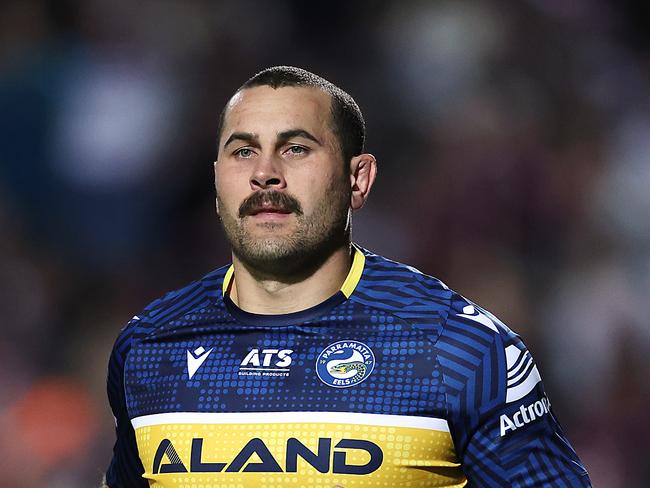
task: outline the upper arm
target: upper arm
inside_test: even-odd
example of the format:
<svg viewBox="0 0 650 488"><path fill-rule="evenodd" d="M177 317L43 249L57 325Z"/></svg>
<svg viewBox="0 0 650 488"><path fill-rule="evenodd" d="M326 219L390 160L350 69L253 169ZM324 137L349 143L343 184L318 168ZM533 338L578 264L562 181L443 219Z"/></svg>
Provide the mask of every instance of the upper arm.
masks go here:
<svg viewBox="0 0 650 488"><path fill-rule="evenodd" d="M138 452L134 431L129 418L124 390L124 363L130 348L132 328L136 325L134 319L127 325L118 338L111 353L108 369L107 388L108 399L115 419L116 440L114 445L112 458L106 474L105 485L112 488L149 486L142 476L144 470Z"/></svg>
<svg viewBox="0 0 650 488"><path fill-rule="evenodd" d="M591 486L586 471L563 433L547 398L536 364L521 339L487 312L465 302L465 306L450 314L438 343L440 361L445 379L452 436L465 473L472 486Z"/></svg>

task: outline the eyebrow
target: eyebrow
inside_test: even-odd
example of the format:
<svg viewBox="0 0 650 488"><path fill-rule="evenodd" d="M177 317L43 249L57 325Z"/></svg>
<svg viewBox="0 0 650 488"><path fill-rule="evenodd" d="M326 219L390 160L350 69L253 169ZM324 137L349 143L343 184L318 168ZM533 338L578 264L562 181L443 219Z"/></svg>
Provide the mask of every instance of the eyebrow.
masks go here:
<svg viewBox="0 0 650 488"><path fill-rule="evenodd" d="M253 144L259 147L259 138L257 134L246 132L234 132L225 142L223 146L224 149L231 143L235 141L235 140L239 140Z"/></svg>
<svg viewBox="0 0 650 488"><path fill-rule="evenodd" d="M305 138L312 141L321 146L323 145L317 138L307 131L303 129L295 128L297 129L291 129L278 133L278 142L283 143L292 138L296 137L300 137Z"/></svg>

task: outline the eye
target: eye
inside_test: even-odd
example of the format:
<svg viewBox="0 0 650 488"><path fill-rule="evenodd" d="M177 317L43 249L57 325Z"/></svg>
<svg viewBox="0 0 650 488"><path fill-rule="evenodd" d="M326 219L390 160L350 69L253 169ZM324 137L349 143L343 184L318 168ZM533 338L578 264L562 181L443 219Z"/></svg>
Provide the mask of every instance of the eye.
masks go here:
<svg viewBox="0 0 650 488"><path fill-rule="evenodd" d="M294 156L303 155L308 153L308 149L302 146L297 145L293 145L288 147L288 148L285 152L290 155Z"/></svg>
<svg viewBox="0 0 650 488"><path fill-rule="evenodd" d="M234 151L234 155L238 156L239 157L247 159L253 156L253 152L250 148L244 147Z"/></svg>

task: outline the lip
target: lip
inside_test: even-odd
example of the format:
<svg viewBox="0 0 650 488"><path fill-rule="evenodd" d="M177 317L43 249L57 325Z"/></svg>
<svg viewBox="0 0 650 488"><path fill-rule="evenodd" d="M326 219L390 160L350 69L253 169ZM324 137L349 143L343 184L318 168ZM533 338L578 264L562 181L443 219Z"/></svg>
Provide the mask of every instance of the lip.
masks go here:
<svg viewBox="0 0 650 488"><path fill-rule="evenodd" d="M263 205L262 207L253 211L250 215L254 216L262 214L270 214L287 215L293 212L283 208L270 206L271 205Z"/></svg>
<svg viewBox="0 0 650 488"><path fill-rule="evenodd" d="M277 220L284 219L288 217L293 213L290 212L273 210L269 210L265 209L265 210L251 214L251 217L258 219L266 219Z"/></svg>

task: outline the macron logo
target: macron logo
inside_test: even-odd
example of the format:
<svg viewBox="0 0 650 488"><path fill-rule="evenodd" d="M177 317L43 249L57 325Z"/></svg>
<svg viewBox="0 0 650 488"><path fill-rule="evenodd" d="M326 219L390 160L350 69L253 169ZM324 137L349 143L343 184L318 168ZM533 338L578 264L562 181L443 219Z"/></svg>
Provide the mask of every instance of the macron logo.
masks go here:
<svg viewBox="0 0 650 488"><path fill-rule="evenodd" d="M485 314L479 311L472 305L468 305L463 308L463 314L458 314L459 316L473 320L489 328L498 333L499 332L496 326L492 320Z"/></svg>
<svg viewBox="0 0 650 488"><path fill-rule="evenodd" d="M195 349L193 353L188 350L187 353L188 373L190 380L198 369L204 362L212 351L214 349L212 348L206 351L202 346Z"/></svg>

